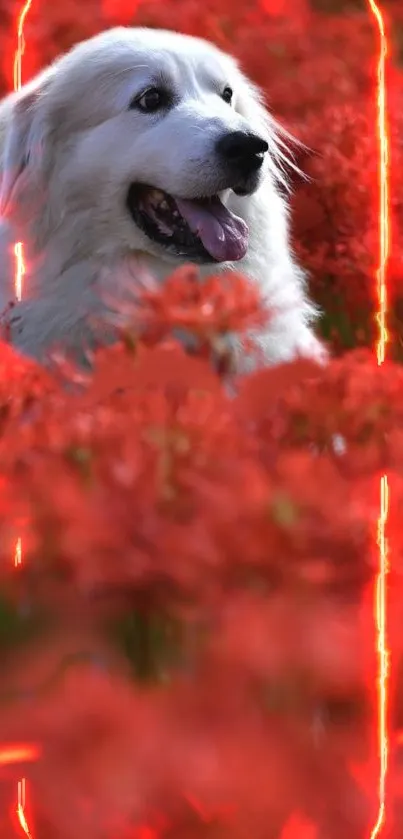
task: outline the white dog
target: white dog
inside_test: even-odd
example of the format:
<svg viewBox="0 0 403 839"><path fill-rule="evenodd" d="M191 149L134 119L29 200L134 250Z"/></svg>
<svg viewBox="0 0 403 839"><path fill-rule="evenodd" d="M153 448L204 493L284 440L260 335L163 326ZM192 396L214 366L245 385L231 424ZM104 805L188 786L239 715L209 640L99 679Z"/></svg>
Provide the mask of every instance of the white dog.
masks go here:
<svg viewBox="0 0 403 839"><path fill-rule="evenodd" d="M263 106L258 92L244 76L233 59L205 41L165 31L117 27L74 47L16 94L9 95L0 105L1 224L0 237L0 311L7 314L12 342L27 353L42 359L55 344L74 352L91 343L91 320L106 313L105 293L117 297L129 279L146 272L162 282L180 263L193 262L200 266L201 276L236 268L258 284L275 316L257 342L267 364L277 363L301 355L323 360L326 352L311 330L316 311L306 297L303 274L293 260L288 240L287 205L278 188L286 152L284 137ZM26 268L22 301L9 308L15 298L13 243L23 242ZM240 368L246 364L239 353Z"/></svg>

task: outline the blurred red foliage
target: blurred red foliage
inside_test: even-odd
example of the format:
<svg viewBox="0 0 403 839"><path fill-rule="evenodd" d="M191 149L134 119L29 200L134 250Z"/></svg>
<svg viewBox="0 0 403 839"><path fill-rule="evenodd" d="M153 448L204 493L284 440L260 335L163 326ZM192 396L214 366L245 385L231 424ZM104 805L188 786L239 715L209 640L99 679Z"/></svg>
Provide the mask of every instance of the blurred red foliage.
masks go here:
<svg viewBox="0 0 403 839"><path fill-rule="evenodd" d="M130 304L123 314L122 341L95 354L93 374L75 375L64 362L46 373L2 345L3 375L0 379L0 461L3 469L0 490L0 652L2 659L0 742L41 743L39 760L23 768L32 790L31 807L36 836L95 839L231 837L312 837L364 839L376 813L376 771L370 759L374 747L371 721L374 642L371 590L377 563L375 540L379 503L379 475L387 469L393 491L390 518L394 581L389 630L395 661L400 659L403 635L399 603L402 584L403 428L403 368L387 362L380 370L367 350L348 354L323 369L305 361L255 373L239 383L212 369L203 349L223 340L229 329L245 331L262 317L260 301L239 276L224 306L214 277L191 293L195 272L179 271L162 290L145 293L142 342L133 339ZM178 320L198 340L190 356L168 336ZM9 766L0 785L0 797L10 805L10 781L18 779L21 766ZM12 563L16 536L22 536L23 563L17 571ZM401 706L396 701L391 724L392 738L401 724ZM401 793L396 768L391 776L399 797ZM395 838L403 829L397 809ZM4 821L0 834L9 835L10 824ZM356 764L368 767L357 780Z"/></svg>
<svg viewBox="0 0 403 839"><path fill-rule="evenodd" d="M2 665L0 743L40 742L43 751L36 764L0 766L0 839L11 836L9 812L22 773L27 779L34 836L40 839L248 839L367 839L376 816L377 765L372 718L375 646L372 603L380 477L387 470L391 488L389 538L393 551L387 633L394 657L391 714L391 823L387 839L399 839L403 826L401 659L402 647L403 369L391 361L379 369L369 349L356 349L320 369L302 361L227 384L231 369L225 338L230 329L247 330L264 317L254 293L240 277L231 279L231 294L214 280L196 287L191 270L173 276L163 291L145 293L139 304L144 328L141 343L132 332L133 302L117 318L121 341L96 355L92 374L78 374L64 361L48 372L16 355L5 342L0 349L0 656ZM69 3L33 5L26 27L25 75L29 75L70 45L113 23L165 26L210 38L237 55L246 71L264 88L273 111L308 147L293 150L312 181L294 183L294 239L302 263L309 269L314 297L324 306L323 330L336 350L374 343L374 259L377 252L374 29L363 5L342 16L334 13L335 2L292 0L292 8L279 0L250 5L219 0L197 0ZM394 355L401 356L401 251L403 146L401 57L403 18L398 2L386 4L396 25L395 60L389 68L393 230L397 244L390 267ZM17 4L3 1L3 92L9 85ZM177 345L170 333L183 328L193 337L192 356ZM16 571L13 560L16 537L22 537L23 563Z"/></svg>

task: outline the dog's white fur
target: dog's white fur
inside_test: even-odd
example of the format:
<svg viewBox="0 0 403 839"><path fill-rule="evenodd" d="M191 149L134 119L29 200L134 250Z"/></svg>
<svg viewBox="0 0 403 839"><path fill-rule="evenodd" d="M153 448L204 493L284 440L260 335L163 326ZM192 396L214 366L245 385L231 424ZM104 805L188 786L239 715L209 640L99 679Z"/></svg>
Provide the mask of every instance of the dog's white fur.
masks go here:
<svg viewBox="0 0 403 839"><path fill-rule="evenodd" d="M0 245L0 313L14 298L14 241L23 242L27 270L22 301L15 306L10 317L12 341L23 351L43 359L54 344L61 344L68 350L77 350L91 338L88 317L102 316L105 310L104 293L117 297L129 279L144 270L162 282L179 263L151 242L135 225L124 204L129 182L139 180L186 199L220 190L220 173L213 142L226 131L251 130L268 139L269 147L259 188L252 196L239 197L227 189L223 201L249 224L250 240L246 256L239 263L203 266L201 276L228 269L240 270L258 284L275 315L259 341L266 363L278 363L300 355L322 360L326 353L311 329L316 313L305 293L304 276L294 260L289 247L287 203L279 189L285 143L263 105L259 93L245 77L233 59L205 41L165 31L117 27L76 46L28 84L0 104L0 166L2 171ZM130 101L160 73L168 77L177 94L177 104L162 119L129 110ZM234 106L227 105L218 93L227 84L234 90Z"/></svg>

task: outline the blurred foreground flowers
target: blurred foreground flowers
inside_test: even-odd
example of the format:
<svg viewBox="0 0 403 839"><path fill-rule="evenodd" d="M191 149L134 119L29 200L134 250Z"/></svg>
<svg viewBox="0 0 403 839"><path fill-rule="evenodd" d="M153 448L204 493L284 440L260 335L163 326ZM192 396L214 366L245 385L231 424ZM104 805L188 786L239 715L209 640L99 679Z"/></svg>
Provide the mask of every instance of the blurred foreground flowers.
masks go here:
<svg viewBox="0 0 403 839"><path fill-rule="evenodd" d="M94 373L79 377L64 364L46 372L16 355L7 344L0 348L0 440L0 652L2 659L0 738L3 750L13 743L37 743L41 753L33 763L3 767L0 788L3 813L8 813L21 773L28 779L35 836L98 839L219 836L296 837L307 836L365 838L376 813L376 745L373 721L375 658L373 587L377 566L376 531L379 512L379 476L387 470L392 490L388 535L393 553L389 631L396 675L403 643L400 601L402 587L403 425L403 369L389 362L380 369L366 350L353 352L322 369L305 361L255 373L228 391L226 374L208 364L209 348L223 341L229 328L243 332L263 317L255 292L239 277L227 299L227 317L214 277L190 294L193 272L179 271L161 291L149 292L143 303L143 339L135 340L128 307L120 342L94 356ZM398 755L398 732L402 722L400 684L393 683L391 742ZM180 312L180 322L195 339L190 356L168 335ZM390 773L396 797L396 838L401 833L402 780L397 762ZM13 553L18 536L22 537L22 565L15 569ZM4 817L0 835L10 836L10 820Z"/></svg>

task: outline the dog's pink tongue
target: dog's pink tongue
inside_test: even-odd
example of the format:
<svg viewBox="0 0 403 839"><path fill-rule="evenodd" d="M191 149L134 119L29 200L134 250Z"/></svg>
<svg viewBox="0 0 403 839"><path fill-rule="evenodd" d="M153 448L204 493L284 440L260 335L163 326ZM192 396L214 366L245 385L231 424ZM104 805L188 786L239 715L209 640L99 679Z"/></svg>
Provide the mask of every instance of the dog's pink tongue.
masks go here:
<svg viewBox="0 0 403 839"><path fill-rule="evenodd" d="M214 259L219 262L240 260L247 252L249 230L245 222L226 208L217 196L212 199L195 201L191 200L175 199L179 211L189 226L193 233L199 236L205 248Z"/></svg>

